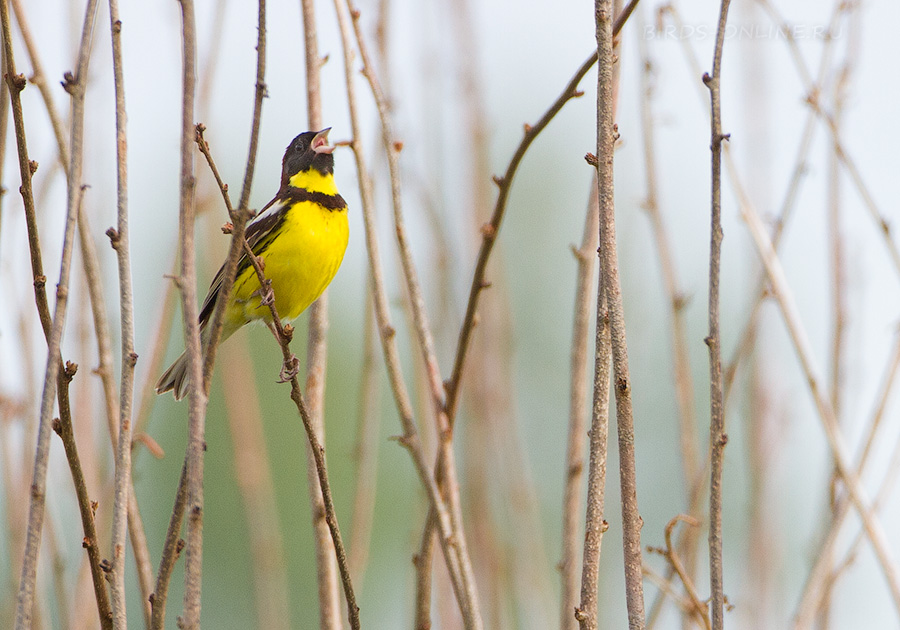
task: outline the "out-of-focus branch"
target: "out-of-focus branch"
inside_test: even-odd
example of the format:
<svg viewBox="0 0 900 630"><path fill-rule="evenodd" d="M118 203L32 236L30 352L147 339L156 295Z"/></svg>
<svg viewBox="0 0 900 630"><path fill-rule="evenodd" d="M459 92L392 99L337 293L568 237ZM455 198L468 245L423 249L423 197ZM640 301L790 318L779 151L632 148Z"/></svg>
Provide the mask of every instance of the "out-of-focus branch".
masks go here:
<svg viewBox="0 0 900 630"><path fill-rule="evenodd" d="M700 527L700 521L688 515L680 514L670 520L665 529L665 548L650 548L651 551L657 552L664 556L683 585L688 595L690 605L687 611L702 624L705 630L712 630L707 606L698 593L694 584L681 559L672 543L672 532L679 521L683 522L692 527Z"/></svg>
<svg viewBox="0 0 900 630"><path fill-rule="evenodd" d="M796 612L794 622L796 628L807 628L812 624L824 591L831 582L831 563L826 560L831 558L846 518L850 511L850 502L845 496L836 506L827 532L819 550L815 556L817 560L809 573ZM871 448L880 429L882 420L900 368L900 336L898 334L895 347L886 370L881 392L877 399L877 404L866 432L866 439L857 460L856 475L861 478L867 467L871 453ZM900 468L896 465L900 459L900 443L897 443L881 487L871 507L871 513L875 515L884 501ZM844 556L848 558L853 555L867 533L862 529ZM839 563L835 566L841 566L846 563Z"/></svg>
<svg viewBox="0 0 900 630"><path fill-rule="evenodd" d="M729 138L722 130L720 84L722 57L730 0L721 1L711 72L703 74L703 81L710 91L712 167L711 171L711 211L708 314L709 320L709 333L705 340L709 350L710 380L710 470L709 549L712 627L716 630L724 628L724 578L722 540L722 483L724 464L724 449L728 439L725 430L725 418L719 310L722 229L721 222L721 165L722 143Z"/></svg>
<svg viewBox="0 0 900 630"><path fill-rule="evenodd" d="M814 368L811 347L781 265L760 219L752 205L743 205L741 210L763 263L793 345L808 383L840 478L847 490L850 501L859 515L887 581L895 605L900 612L900 571L892 557L885 533L880 522L872 513L868 499L857 474L851 467L847 446L838 426L824 388Z"/></svg>
<svg viewBox="0 0 900 630"><path fill-rule="evenodd" d="M320 620L320 630L339 630L341 626L339 597L334 549L325 520L324 499L316 467L316 460L307 450L307 482L312 520L318 577ZM324 421L324 407L327 359L328 303L328 293L327 289L309 309L308 323L306 381L306 409L309 414L312 428L324 445L325 440ZM323 128L320 80L321 59L318 46L317 27L314 0L300 0L303 27L308 128L317 131Z"/></svg>
<svg viewBox="0 0 900 630"><path fill-rule="evenodd" d="M832 143L832 150L844 166L852 182L882 237L889 256L896 271L900 274L900 249L893 238L890 225L878 206L864 181L855 161L846 150L834 114L826 110L821 104L819 84L813 83L811 76L792 30L774 6L767 0L757 0L769 14L778 27L785 35L785 41L807 94L807 103L824 124L829 133ZM829 34L834 32L833 26L839 14L853 9L854 3L838 2L834 10L832 25L829 29Z"/></svg>
<svg viewBox="0 0 900 630"><path fill-rule="evenodd" d="M638 37L643 69L641 76L642 92L641 105L642 133L646 188L644 207L650 221L665 293L670 311L673 373L678 409L682 466L685 488L689 494L698 480L698 443L692 378L684 313L688 300L679 285L676 261L659 206L657 183L655 128L656 123L652 109L653 97L653 63L649 56L646 38Z"/></svg>

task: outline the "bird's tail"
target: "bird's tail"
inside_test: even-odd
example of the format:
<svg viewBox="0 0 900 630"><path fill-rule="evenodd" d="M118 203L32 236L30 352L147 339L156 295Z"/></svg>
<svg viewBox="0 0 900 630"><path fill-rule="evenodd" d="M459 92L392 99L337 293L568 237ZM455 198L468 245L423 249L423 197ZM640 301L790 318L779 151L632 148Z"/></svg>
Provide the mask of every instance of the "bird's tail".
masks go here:
<svg viewBox="0 0 900 630"><path fill-rule="evenodd" d="M162 394L172 390L176 400L180 400L187 394L188 378L188 361L185 351L179 357L162 375L159 379L156 385L156 394Z"/></svg>

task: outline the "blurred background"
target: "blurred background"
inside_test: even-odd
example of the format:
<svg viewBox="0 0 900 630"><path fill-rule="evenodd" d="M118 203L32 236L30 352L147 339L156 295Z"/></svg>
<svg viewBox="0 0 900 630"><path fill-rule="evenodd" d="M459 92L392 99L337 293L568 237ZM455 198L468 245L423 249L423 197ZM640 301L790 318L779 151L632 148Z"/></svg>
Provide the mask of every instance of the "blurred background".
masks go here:
<svg viewBox="0 0 900 630"><path fill-rule="evenodd" d="M722 72L723 127L731 136L723 191L722 360L728 367L756 307L761 265L740 210L752 205L771 229L788 207L779 254L823 383L856 463L882 407L862 483L873 498L897 473L898 406L890 395L900 301L895 234L897 219L900 85L888 73L898 56L896 2L797 2L778 6L742 0L732 4ZM488 277L463 387L456 443L467 525L487 627L534 629L558 626L562 505L577 264L571 248L581 242L593 173L583 155L595 149L596 73L580 83L585 96L570 101L531 147L516 177ZM383 2L360 2L361 24L392 105L401 158L406 216L444 376L449 375L484 222L497 196L491 177L504 171L528 124L539 118L595 47L593 5L583 2ZM663 546L665 525L689 507L673 356L672 309L662 267L673 272L682 309L692 401L688 416L701 470L708 440L709 372L706 345L710 178L708 94L700 79L711 66L718 2L666 4L643 1L620 34L616 190L619 251L635 412L638 497L644 545ZM207 415L202 619L208 628L317 627L316 575L305 473L305 436L286 386L277 384L280 352L265 327L247 327L222 346ZM724 502L726 622L733 628L789 627L844 488L832 480L833 462L805 377L775 300L760 305L754 345L739 365L728 404ZM149 437L135 446L133 480L154 567L158 562L187 442L187 405L151 393L159 372L183 347L180 312L170 279L177 257L181 61L180 6L170 2L122 4L137 354L136 431ZM389 438L401 433L378 345L367 369L367 264L354 157L341 147L335 153L337 185L350 206L351 238L344 264L331 287L325 423L329 470L340 524L350 547L364 628L411 627L415 553L428 505L407 453ZM35 311L13 129L5 117L0 225L0 486L0 626L8 627L14 610L46 346ZM255 79L256 3L198 1L198 96L196 116L235 199L247 156ZM119 348L117 262L103 232L116 223L115 136L108 7L99 3L87 93L84 206L99 256L115 348ZM251 208L261 208L277 190L283 149L307 124L300 3L272 0L268 4L266 98ZM96 628L70 475L60 443L54 436L38 585L41 628ZM113 461L106 427L94 329L78 250L62 356L81 366L72 386L75 427L97 513L102 549L108 554ZM841 567L816 621L821 628L897 628L899 611L867 541L854 547L860 520L851 512L839 534L833 565ZM394 320L422 432L433 446L433 425L395 251L386 164L372 98L355 72ZM21 0L12 27L17 71L33 76L19 21L26 20L57 109L67 118L70 100L58 82L74 68L84 4ZM67 190L44 101L31 84L22 94L30 156L40 164L34 182L48 291L58 275ZM615 433L611 430L601 577L601 625L626 627ZM340 42L333 5L319 1L317 11L324 118L333 142L351 139ZM205 291L229 244L218 229L227 219L215 182L197 154L198 290ZM452 595L440 568L435 593L435 628L460 628ZM672 260L664 262L648 208L648 165L655 167L655 201ZM900 530L898 495L887 485L879 515L887 533ZM695 582L702 597L708 597L706 530L701 528ZM181 562L169 592L168 627L181 612ZM683 626L679 608L666 600L655 623L660 629ZM129 622L142 624L136 578L128 568ZM665 577L666 559L646 552L647 571ZM306 316L302 316L293 347L303 362ZM648 575L644 592L649 611L661 588ZM373 480L369 502L353 500L361 480ZM584 374L592 375L592 331ZM365 394L366 374L375 379L376 394ZM143 444L152 440L166 455L160 459ZM900 538L889 533L895 561ZM649 161L643 142L652 133Z"/></svg>

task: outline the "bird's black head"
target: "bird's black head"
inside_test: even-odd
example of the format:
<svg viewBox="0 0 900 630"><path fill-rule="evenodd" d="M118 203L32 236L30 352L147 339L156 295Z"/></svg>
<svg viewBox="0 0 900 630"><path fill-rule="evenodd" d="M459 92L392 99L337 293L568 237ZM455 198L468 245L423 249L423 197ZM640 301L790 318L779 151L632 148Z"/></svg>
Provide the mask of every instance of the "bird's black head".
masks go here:
<svg viewBox="0 0 900 630"><path fill-rule="evenodd" d="M283 162L281 184L283 189L288 186L291 177L299 173L314 169L323 175L333 174L334 168L334 159L332 154L334 147L329 145L327 138L330 128L317 132L311 131L305 132L295 137L285 151Z"/></svg>

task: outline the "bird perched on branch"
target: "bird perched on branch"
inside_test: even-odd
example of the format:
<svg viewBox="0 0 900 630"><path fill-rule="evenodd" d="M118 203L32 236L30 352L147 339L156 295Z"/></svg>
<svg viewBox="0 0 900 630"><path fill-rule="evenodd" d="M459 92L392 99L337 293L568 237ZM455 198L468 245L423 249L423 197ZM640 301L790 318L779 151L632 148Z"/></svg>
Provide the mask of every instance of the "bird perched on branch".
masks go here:
<svg viewBox="0 0 900 630"><path fill-rule="evenodd" d="M286 321L294 320L323 293L334 277L343 259L349 236L346 202L338 193L333 176L334 168L333 147L328 144L328 128L318 132L309 131L298 135L287 148L283 157L280 189L274 199L246 227L246 238L254 254L263 260L265 277L270 280L276 308L280 318ZM239 261L232 295L225 311L222 342L250 321L259 320L271 323L272 317L254 267L245 253ZM185 396L189 382L187 355L183 353L163 374L155 387L158 395L172 390L177 401ZM199 315L202 345L205 349L210 333L209 327L224 279L224 264L213 279Z"/></svg>

